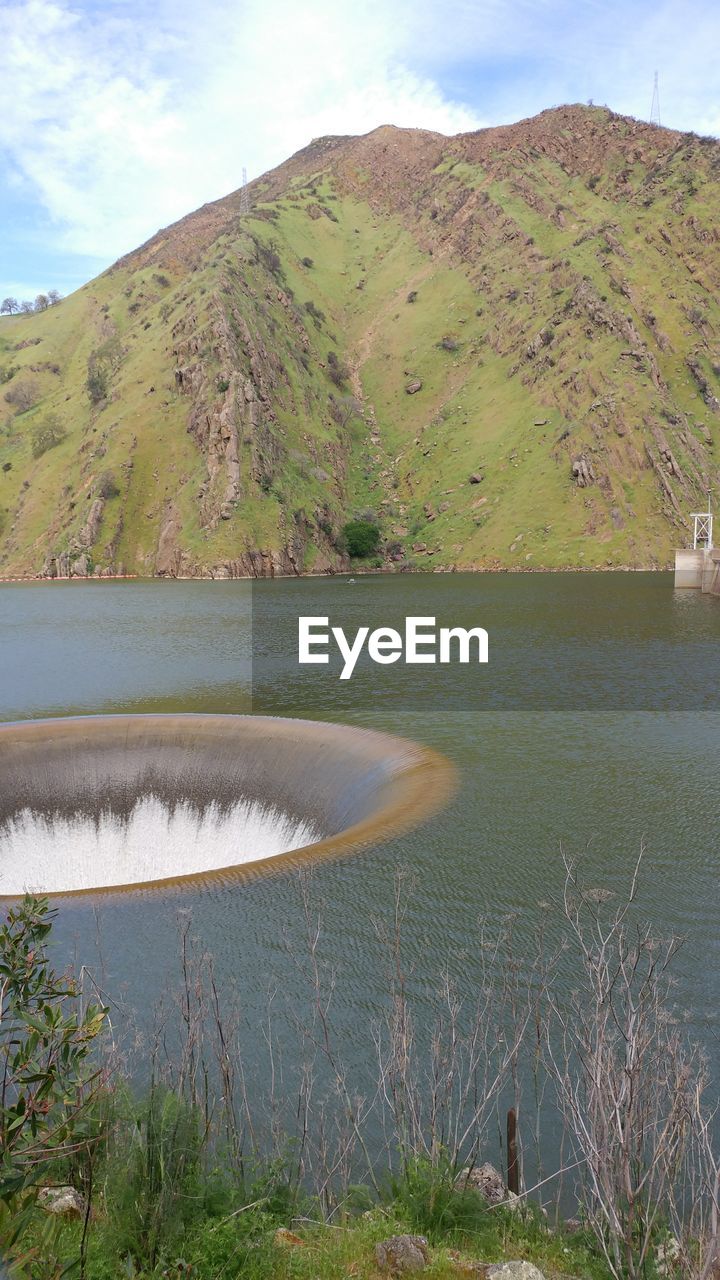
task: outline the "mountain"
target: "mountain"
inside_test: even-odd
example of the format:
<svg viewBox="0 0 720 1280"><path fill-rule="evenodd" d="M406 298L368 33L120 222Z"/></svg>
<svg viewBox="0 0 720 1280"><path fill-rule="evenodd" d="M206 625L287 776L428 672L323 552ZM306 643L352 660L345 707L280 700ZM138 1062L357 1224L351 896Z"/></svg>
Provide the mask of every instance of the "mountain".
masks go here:
<svg viewBox="0 0 720 1280"><path fill-rule="evenodd" d="M0 574L266 575L347 569L343 527L355 518L378 522L381 541L375 564L418 569L663 566L687 536L687 512L704 508L720 477L720 143L656 127L595 107L568 106L515 125L452 137L384 126L365 136L320 138L265 177L166 228L82 289L41 313L0 319Z"/></svg>

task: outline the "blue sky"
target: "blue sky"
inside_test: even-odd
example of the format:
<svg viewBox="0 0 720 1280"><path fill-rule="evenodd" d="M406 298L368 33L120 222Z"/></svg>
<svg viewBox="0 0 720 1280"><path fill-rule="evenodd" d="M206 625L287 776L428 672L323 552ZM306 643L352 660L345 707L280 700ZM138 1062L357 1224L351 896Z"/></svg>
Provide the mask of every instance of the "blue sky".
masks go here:
<svg viewBox="0 0 720 1280"><path fill-rule="evenodd" d="M383 123L431 128L447 133L513 121L564 102L593 100L644 119L650 114L654 70L659 70L662 123L702 133L720 134L720 8L714 0L419 0L60 0L0 0L0 188L0 296L31 297L53 286L66 294L172 220L240 185L243 165L251 177L269 169L317 135L365 132Z"/></svg>

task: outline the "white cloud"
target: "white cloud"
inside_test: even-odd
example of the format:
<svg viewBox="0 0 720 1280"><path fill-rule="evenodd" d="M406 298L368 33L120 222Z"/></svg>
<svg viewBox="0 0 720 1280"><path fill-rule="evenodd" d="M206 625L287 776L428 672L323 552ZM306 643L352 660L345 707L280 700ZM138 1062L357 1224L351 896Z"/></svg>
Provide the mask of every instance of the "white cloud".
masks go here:
<svg viewBox="0 0 720 1280"><path fill-rule="evenodd" d="M653 69L660 68L663 121L702 132L720 131L720 101L698 72L720 42L720 11L707 0L555 0L341 0L175 0L3 0L0 4L0 79L5 93L0 121L0 152L5 158L5 182L51 218L55 248L108 262L178 216L239 186L243 166L256 176L320 134L364 132L382 123L425 127L447 133L518 118L558 102L591 99L642 116L649 115Z"/></svg>
<svg viewBox="0 0 720 1280"><path fill-rule="evenodd" d="M179 3L169 28L162 10L151 19L146 9L139 27L127 6L91 11L77 0L13 0L0 11L0 80L9 91L0 121L0 145L9 159L8 179L24 183L56 223L58 240L67 251L110 258L132 247L163 224L239 186L244 164L252 175L264 171L321 133L362 132L387 121L453 132L479 123L471 111L446 100L436 83L407 69L395 52L391 28L378 5L378 21L364 19L357 6L314 0L302 7L279 0L273 7L210 4L199 17L197 7Z"/></svg>

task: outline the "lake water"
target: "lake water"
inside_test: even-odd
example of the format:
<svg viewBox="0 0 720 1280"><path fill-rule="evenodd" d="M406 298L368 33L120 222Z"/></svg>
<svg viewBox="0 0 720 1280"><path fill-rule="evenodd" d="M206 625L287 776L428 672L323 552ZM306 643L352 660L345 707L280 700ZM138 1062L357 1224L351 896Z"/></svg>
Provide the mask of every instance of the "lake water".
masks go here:
<svg viewBox="0 0 720 1280"><path fill-rule="evenodd" d="M555 900L564 882L560 850L582 855L592 886L612 890L626 883L642 843L647 847L639 907L659 930L688 936L678 967L680 1001L705 1040L715 1046L720 990L718 746L720 742L720 601L691 592L676 593L667 574L566 574L554 575L403 576L246 583L176 582L0 586L0 720L105 712L254 712L343 721L403 734L444 752L458 766L460 789L446 809L418 830L346 860L321 864L313 871L313 897L324 905L323 955L337 970L336 1011L340 1030L359 1067L373 1052L367 1036L368 1016L383 1004L387 975L373 922L391 909L395 870L410 867L415 884L406 922L409 972L419 993L431 990L445 961L460 978L471 968L480 917L518 913L521 930L533 928L545 902ZM302 999L296 959L303 951L304 927L294 872L244 883L195 887L181 897L195 936L215 953L219 974L242 987L250 1042L256 1036L270 981L278 983L289 1000ZM176 965L178 899L154 892L101 902L97 910L71 900L61 905L57 931L58 953L101 968L104 986L132 1007L148 1010ZM294 665L294 639L298 613L330 616L348 626L392 624L406 614L433 615L450 623L487 627L491 660L486 668L362 668L352 681L339 682L334 670Z"/></svg>

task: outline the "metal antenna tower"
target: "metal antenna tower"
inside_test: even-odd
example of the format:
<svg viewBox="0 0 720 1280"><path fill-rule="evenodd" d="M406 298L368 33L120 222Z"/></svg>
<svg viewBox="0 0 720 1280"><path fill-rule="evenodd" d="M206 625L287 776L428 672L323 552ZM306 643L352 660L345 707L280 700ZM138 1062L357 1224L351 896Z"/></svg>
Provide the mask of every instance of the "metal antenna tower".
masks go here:
<svg viewBox="0 0 720 1280"><path fill-rule="evenodd" d="M650 117L650 122L658 126L661 124L660 115L659 92L658 73L656 69L654 76L654 82L652 102Z"/></svg>
<svg viewBox="0 0 720 1280"><path fill-rule="evenodd" d="M240 196L240 215L248 214L250 210L249 195L247 187L247 171L245 167L242 168L242 186Z"/></svg>

